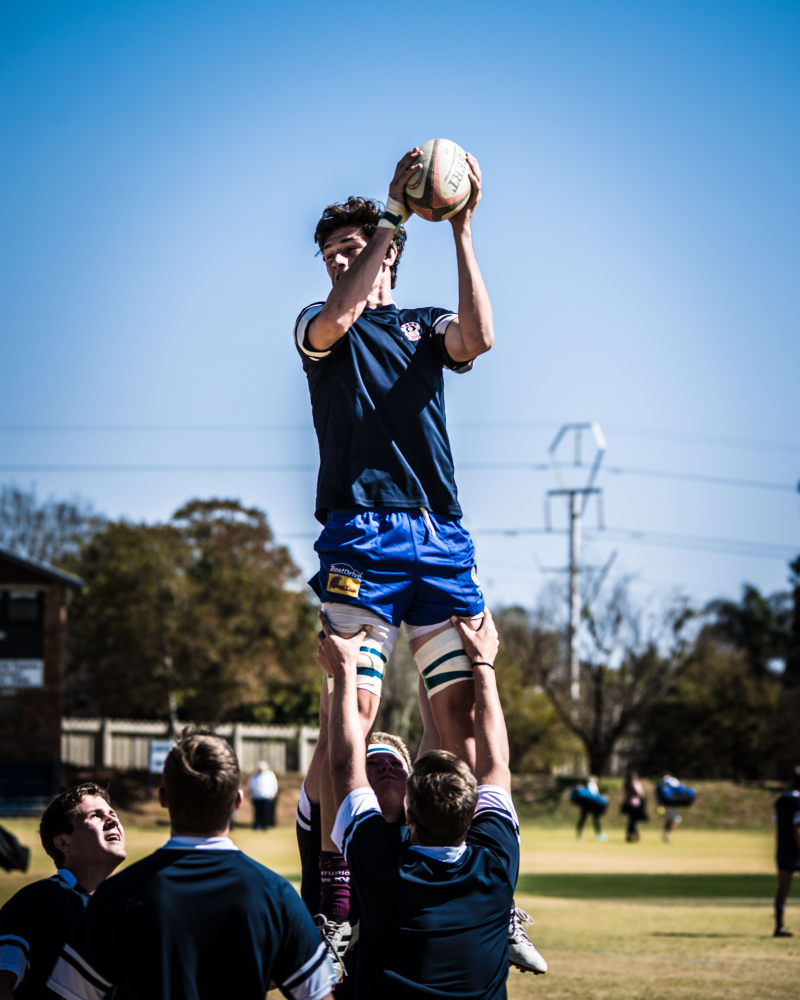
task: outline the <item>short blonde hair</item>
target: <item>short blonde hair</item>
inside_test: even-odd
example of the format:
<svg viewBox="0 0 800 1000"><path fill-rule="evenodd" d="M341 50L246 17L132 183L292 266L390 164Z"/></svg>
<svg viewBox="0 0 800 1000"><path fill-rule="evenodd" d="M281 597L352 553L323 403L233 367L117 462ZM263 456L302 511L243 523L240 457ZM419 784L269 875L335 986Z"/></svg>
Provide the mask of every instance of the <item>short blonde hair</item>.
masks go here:
<svg viewBox="0 0 800 1000"><path fill-rule="evenodd" d="M163 780L171 822L174 830L179 833L200 836L214 834L228 827L240 785L240 769L234 750L226 740L211 731L190 727L184 728L179 739L168 755L164 765Z"/></svg>

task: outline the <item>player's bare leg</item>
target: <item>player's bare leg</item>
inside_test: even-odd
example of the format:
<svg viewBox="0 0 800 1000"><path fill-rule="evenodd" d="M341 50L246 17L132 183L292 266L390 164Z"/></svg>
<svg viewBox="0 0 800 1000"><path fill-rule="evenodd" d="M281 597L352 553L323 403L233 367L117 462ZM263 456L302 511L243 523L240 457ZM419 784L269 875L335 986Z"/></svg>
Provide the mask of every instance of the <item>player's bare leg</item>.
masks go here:
<svg viewBox="0 0 800 1000"><path fill-rule="evenodd" d="M438 746L454 754L466 762L473 770L475 765L474 714L474 687L470 679L450 684L438 691L429 692L428 699L432 720L438 734ZM429 649L434 640L454 630L448 621L441 628L409 641L410 651L420 663L419 655L424 658L426 645ZM478 616L469 620L473 627L478 629L483 616Z"/></svg>

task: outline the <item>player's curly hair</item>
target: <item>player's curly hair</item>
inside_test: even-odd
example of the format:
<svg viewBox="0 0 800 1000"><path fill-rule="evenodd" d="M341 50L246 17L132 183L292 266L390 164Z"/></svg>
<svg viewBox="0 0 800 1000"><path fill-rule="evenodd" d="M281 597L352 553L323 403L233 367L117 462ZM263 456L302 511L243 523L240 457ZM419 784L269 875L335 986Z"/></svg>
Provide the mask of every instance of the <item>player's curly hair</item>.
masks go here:
<svg viewBox="0 0 800 1000"><path fill-rule="evenodd" d="M187 725L164 763L163 780L172 828L176 834L203 836L216 834L228 827L240 785L240 768L235 752L226 740L211 731Z"/></svg>
<svg viewBox="0 0 800 1000"><path fill-rule="evenodd" d="M467 764L451 753L440 749L424 753L416 762L407 783L406 796L408 822L414 824L418 843L429 846L455 846L463 843L472 820L477 800L477 782Z"/></svg>
<svg viewBox="0 0 800 1000"><path fill-rule="evenodd" d="M334 203L326 207L316 227L314 238L321 252L329 236L336 230L346 226L358 226L368 240L374 233L383 210L383 205L375 200L360 197L350 196L345 203ZM402 225L397 228L392 242L397 252L391 268L391 288L395 287L398 264L406 241L406 231Z"/></svg>
<svg viewBox="0 0 800 1000"><path fill-rule="evenodd" d="M73 816L75 808L86 796L99 796L110 805L108 790L93 782L85 782L70 787L61 793L49 803L40 819L39 833L43 848L59 868L64 867L65 859L63 854L54 844L54 839L62 834L73 832Z"/></svg>

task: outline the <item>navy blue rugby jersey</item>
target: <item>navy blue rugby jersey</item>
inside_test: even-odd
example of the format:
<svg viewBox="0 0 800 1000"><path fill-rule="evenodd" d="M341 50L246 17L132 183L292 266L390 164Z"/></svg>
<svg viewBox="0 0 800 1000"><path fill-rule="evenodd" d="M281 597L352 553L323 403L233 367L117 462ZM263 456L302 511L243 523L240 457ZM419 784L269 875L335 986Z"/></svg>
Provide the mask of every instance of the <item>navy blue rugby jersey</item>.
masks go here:
<svg viewBox="0 0 800 1000"><path fill-rule="evenodd" d="M331 992L335 979L331 962L305 905L288 881L237 850L227 838L217 838L195 847L170 846L187 838L175 838L168 845L104 882L93 895L78 934L67 943L47 985L57 994L70 1000L99 1000L112 994L116 1000L155 998L162 1000L263 1000L270 983L274 981L285 996L300 1000L318 1000Z"/></svg>
<svg viewBox="0 0 800 1000"><path fill-rule="evenodd" d="M794 828L796 824L800 823L800 791L792 790L785 793L775 800L774 804L776 828L776 856L786 860L800 857Z"/></svg>
<svg viewBox="0 0 800 1000"><path fill-rule="evenodd" d="M320 456L315 515L323 524L329 510L389 508L403 510L423 508L447 518L461 517L445 415L443 368L463 373L471 368L472 362L456 363L447 355L443 332L456 315L442 308L399 309L395 304L365 310L348 332L328 351L316 352L305 342L308 325L324 304L316 302L302 311L295 325L295 340L308 381Z"/></svg>
<svg viewBox="0 0 800 1000"><path fill-rule="evenodd" d="M447 998L451 1000L501 1000L505 998L508 969L508 924L519 865L519 827L511 801L500 788L481 786L475 815L463 851L458 848L429 849L410 844L408 828L387 824L380 814L371 789L357 789L345 800L338 813L332 839L344 848L359 901L361 914L356 975L356 995L391 1000L411 1000L415 998Z"/></svg>
<svg viewBox="0 0 800 1000"><path fill-rule="evenodd" d="M10 971L16 975L15 1000L37 1000L45 995L45 984L68 935L78 927L90 897L77 886L75 876L68 869L60 869L55 875L23 887L0 909L0 970Z"/></svg>

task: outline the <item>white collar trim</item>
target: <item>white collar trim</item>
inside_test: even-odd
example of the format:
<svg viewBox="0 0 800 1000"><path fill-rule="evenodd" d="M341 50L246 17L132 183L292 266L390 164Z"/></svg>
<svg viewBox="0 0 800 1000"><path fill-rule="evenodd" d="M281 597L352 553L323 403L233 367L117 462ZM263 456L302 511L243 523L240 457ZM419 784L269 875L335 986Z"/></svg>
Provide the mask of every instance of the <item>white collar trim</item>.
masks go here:
<svg viewBox="0 0 800 1000"><path fill-rule="evenodd" d="M238 851L239 849L228 836L206 837L181 836L171 836L164 846L165 849L193 849Z"/></svg>

